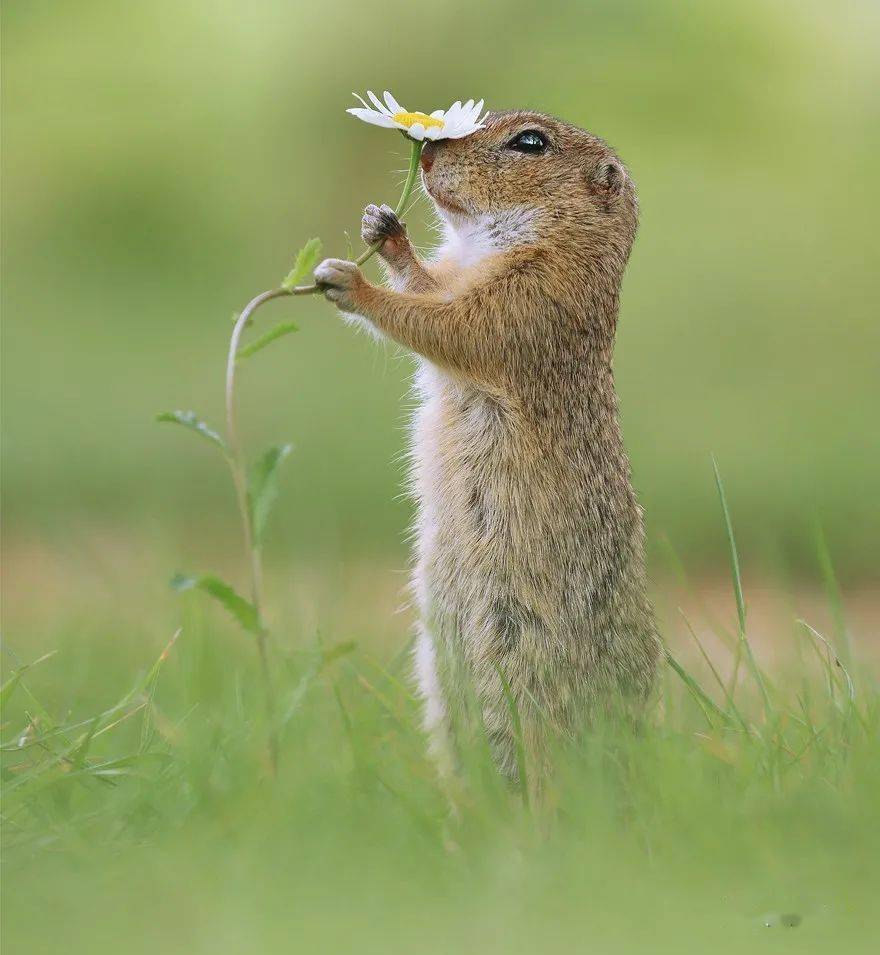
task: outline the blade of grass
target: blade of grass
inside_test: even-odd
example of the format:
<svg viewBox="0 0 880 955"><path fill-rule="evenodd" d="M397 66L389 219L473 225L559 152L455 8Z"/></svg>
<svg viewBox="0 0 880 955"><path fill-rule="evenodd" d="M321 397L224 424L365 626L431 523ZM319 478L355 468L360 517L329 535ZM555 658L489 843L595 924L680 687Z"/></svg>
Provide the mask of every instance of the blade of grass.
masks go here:
<svg viewBox="0 0 880 955"><path fill-rule="evenodd" d="M717 490L723 513L727 538L739 626L739 647L744 655L752 675L761 693L766 718L774 710L761 672L754 657L746 631L746 607L743 592L739 558L729 509L723 484L717 462L713 455L712 460ZM731 696L735 690L735 682L731 688ZM738 669L739 657L735 669L735 676Z"/></svg>
<svg viewBox="0 0 880 955"><path fill-rule="evenodd" d="M279 720L279 731L283 730L291 720L303 702L309 690L319 675L334 661L355 652L357 645L353 640L335 645L328 650L323 650L323 645L319 640L317 652L298 680L295 686L286 697L282 704Z"/></svg>
<svg viewBox="0 0 880 955"><path fill-rule="evenodd" d="M70 762L75 769L82 769L86 764L86 758L100 720L100 715L94 717L87 732L84 735L82 740L70 758Z"/></svg>
<svg viewBox="0 0 880 955"><path fill-rule="evenodd" d="M829 682L833 684L835 680L834 670L830 663L832 658L835 666L842 672L845 682L845 687L850 703L854 704L856 697L854 684L847 667L843 664L834 647L825 637L803 619L798 619L797 623L811 636L822 643L826 650L827 654L823 661L827 669Z"/></svg>
<svg viewBox="0 0 880 955"><path fill-rule="evenodd" d="M365 652L361 654L364 661L374 669L411 703L418 704L418 698L407 685L391 673L371 654Z"/></svg>
<svg viewBox="0 0 880 955"><path fill-rule="evenodd" d="M723 694L728 707L747 734L750 730L748 724L742 715L733 698L729 693L728 689L696 633L694 628L683 610L679 607L679 612L683 619L690 634Z"/></svg>
<svg viewBox="0 0 880 955"><path fill-rule="evenodd" d="M688 574L683 561L669 539L664 535L661 540L672 567L674 573L683 588L694 597L699 610L713 632L719 635L731 650L735 652L738 644L738 638L715 614L704 598L699 588L695 587Z"/></svg>
<svg viewBox="0 0 880 955"><path fill-rule="evenodd" d="M141 727L139 752L145 752L150 742L151 736L151 723L153 712L153 703L159 676L162 665L168 657L172 648L182 632L182 628L179 627L161 653L148 674L145 683L145 691L147 695Z"/></svg>
<svg viewBox="0 0 880 955"><path fill-rule="evenodd" d="M16 668L11 675L3 684L0 688L0 714L2 712L11 699L23 676L26 672L54 656L58 650L54 650L47 653L30 663L24 664Z"/></svg>
<svg viewBox="0 0 880 955"><path fill-rule="evenodd" d="M664 651L667 662L672 669L680 678L697 703L710 729L715 730L716 726L709 714L713 713L719 717L723 723L730 723L730 718L702 689L699 684L676 659L668 649Z"/></svg>
<svg viewBox="0 0 880 955"><path fill-rule="evenodd" d="M362 674L352 667L353 674L358 683L369 693L374 696L381 706L398 726L409 734L420 735L418 730L394 704Z"/></svg>
<svg viewBox="0 0 880 955"><path fill-rule="evenodd" d="M849 634L844 615L842 595L822 525L817 519L815 523L815 538L817 553L826 593L835 627L840 648L840 654L848 665L852 663L852 651Z"/></svg>

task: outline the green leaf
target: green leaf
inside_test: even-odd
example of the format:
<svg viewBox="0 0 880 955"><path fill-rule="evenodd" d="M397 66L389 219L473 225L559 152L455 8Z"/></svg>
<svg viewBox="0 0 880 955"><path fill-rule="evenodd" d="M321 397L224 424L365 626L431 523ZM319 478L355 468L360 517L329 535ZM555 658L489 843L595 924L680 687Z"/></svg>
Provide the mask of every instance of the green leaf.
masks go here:
<svg viewBox="0 0 880 955"><path fill-rule="evenodd" d="M296 286L313 270L319 259L322 247L321 239L311 237L299 251L293 267L281 283L281 287L289 291Z"/></svg>
<svg viewBox="0 0 880 955"><path fill-rule="evenodd" d="M172 588L178 592L199 589L213 597L225 607L246 631L258 635L263 631L257 611L253 604L240 595L229 585L213 575L189 576L178 574L171 581Z"/></svg>
<svg viewBox="0 0 880 955"><path fill-rule="evenodd" d="M278 493L278 467L293 449L291 444L270 447L254 465L251 471L248 490L248 496L251 516L254 545L258 548L262 542L269 515Z"/></svg>
<svg viewBox="0 0 880 955"><path fill-rule="evenodd" d="M159 422L166 422L175 423L187 428L215 444L226 454L228 450L225 443L219 434L198 418L195 412L190 410L186 411L175 410L175 411L159 413L155 419Z"/></svg>
<svg viewBox="0 0 880 955"><path fill-rule="evenodd" d="M299 330L298 326L293 322L284 322L275 326L254 341L238 349L236 356L236 360L245 359L250 357L270 344L277 339Z"/></svg>

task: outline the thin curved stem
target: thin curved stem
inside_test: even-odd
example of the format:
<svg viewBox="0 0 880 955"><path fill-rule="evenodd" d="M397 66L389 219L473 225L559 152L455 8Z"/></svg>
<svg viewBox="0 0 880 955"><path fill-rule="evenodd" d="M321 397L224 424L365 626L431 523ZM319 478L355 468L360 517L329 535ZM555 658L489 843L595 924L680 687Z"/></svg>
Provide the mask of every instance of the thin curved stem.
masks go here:
<svg viewBox="0 0 880 955"><path fill-rule="evenodd" d="M406 181L399 201L394 211L396 216L400 215L404 208L412 191L418 171L423 142L413 140L410 159L410 164ZM379 248L379 243L372 246L359 256L355 261L358 266L362 265L372 257Z"/></svg>
<svg viewBox="0 0 880 955"><path fill-rule="evenodd" d="M241 337L254 312L264 304L274 299L292 295L302 295L315 294L321 290L317 284L289 288L278 288L266 291L253 298L243 310L236 321L231 336L226 368L226 410L227 442L229 457L243 529L245 547L250 557L252 584L252 601L261 620L262 602L262 569L259 551L254 545L252 521L248 501L248 493L243 454L237 431L235 393L236 358ZM423 143L412 139L409 170L403 190L395 210L396 216L401 213L410 197L416 180ZM365 250L355 261L359 265L366 263L378 249L378 244Z"/></svg>
<svg viewBox="0 0 880 955"><path fill-rule="evenodd" d="M252 522L249 504L244 458L237 430L235 394L236 359L241 336L253 313L262 305L271 300L288 294L286 290L280 288L264 292L252 299L238 317L232 332L227 360L225 393L227 444L230 462L243 529L245 548L250 558L252 582L252 601L261 620L262 602L262 569L259 551L254 545Z"/></svg>
<svg viewBox="0 0 880 955"><path fill-rule="evenodd" d="M235 392L237 353L241 336L252 315L260 306L273 299L288 294L285 289L274 289L262 293L251 300L236 320L231 337L227 361L225 391L226 415L226 440L230 465L242 527L246 557L250 564L251 576L251 598L258 620L257 645L266 699L267 718L269 722L269 755L273 777L277 772L279 752L274 691L268 657L268 633L262 615L262 558L260 548L255 546L252 517L248 494L246 464L237 429Z"/></svg>
<svg viewBox="0 0 880 955"><path fill-rule="evenodd" d="M395 215L399 216L405 207L414 187L418 172L420 157L424 143L421 141L411 140L411 148L410 163L403 191L395 209ZM314 294L322 290L317 284L303 286L297 286L291 289L287 294L296 295ZM359 266L365 264L378 250L380 243L366 249L354 262Z"/></svg>
<svg viewBox="0 0 880 955"><path fill-rule="evenodd" d="M268 655L268 632L262 616L263 581L261 552L255 541L252 515L249 499L245 455L238 435L235 391L238 350L242 334L257 309L273 299L291 296L315 294L323 290L316 284L287 288L276 288L263 292L252 299L237 318L231 335L226 366L225 393L227 459L231 470L242 527L245 552L250 566L251 584L251 598L258 621L257 643L266 696L267 717L269 722L269 740L270 758L273 775L277 774L278 756L279 752L275 700ZM405 207L415 183L423 144L413 140L407 180L394 214L399 215ZM378 244L365 250L355 262L361 266L372 257L378 249Z"/></svg>

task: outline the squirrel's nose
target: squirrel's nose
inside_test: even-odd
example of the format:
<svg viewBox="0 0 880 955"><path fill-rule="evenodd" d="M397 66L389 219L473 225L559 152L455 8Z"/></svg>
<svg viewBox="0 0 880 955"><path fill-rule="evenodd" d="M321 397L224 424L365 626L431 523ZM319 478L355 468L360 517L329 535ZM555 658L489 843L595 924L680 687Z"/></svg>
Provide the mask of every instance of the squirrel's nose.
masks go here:
<svg viewBox="0 0 880 955"><path fill-rule="evenodd" d="M429 172L433 165L436 152L436 145L432 142L429 141L424 144L421 154L420 161L421 166L424 172Z"/></svg>

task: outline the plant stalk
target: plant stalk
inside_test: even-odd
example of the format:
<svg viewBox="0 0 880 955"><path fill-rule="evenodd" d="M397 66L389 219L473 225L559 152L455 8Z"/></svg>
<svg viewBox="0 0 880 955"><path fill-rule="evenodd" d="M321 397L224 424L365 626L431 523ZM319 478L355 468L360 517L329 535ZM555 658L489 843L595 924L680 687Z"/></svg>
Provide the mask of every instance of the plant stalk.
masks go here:
<svg viewBox="0 0 880 955"><path fill-rule="evenodd" d="M424 143L420 141L411 140L411 152L408 173L402 193L394 211L396 216L400 216L406 206L413 189L418 173L420 157ZM289 290L286 294L297 295L314 294L323 290L314 282L312 285L297 286ZM364 264L378 251L379 243L366 249L354 262L359 266Z"/></svg>
<svg viewBox="0 0 880 955"><path fill-rule="evenodd" d="M275 289L262 293L251 300L237 319L231 336L227 361L225 394L226 412L226 439L228 450L228 458L236 493L236 498L242 525L245 551L251 574L251 598L258 620L257 645L265 693L267 718L269 722L269 747L270 763L273 776L277 774L279 748L278 743L275 699L268 657L268 632L262 616L262 558L260 548L255 545L252 516L248 495L246 464L237 428L235 390L237 363L236 359L241 336L253 313L262 305L287 293L284 289Z"/></svg>
<svg viewBox="0 0 880 955"><path fill-rule="evenodd" d="M269 739L270 759L273 776L277 774L279 752L275 698L268 655L268 632L262 616L263 580L261 550L255 544L252 515L249 501L246 463L237 428L235 388L238 350L243 333L257 309L273 299L294 295L309 295L323 291L317 283L287 288L280 287L263 292L252 299L237 318L231 335L226 368L225 394L227 459L231 470L242 527L244 548L250 568L252 603L255 609L259 625L257 644L266 697L266 709L269 722ZM409 199L416 180L423 143L413 140L408 175L394 214L400 215ZM365 264L379 248L378 244L367 248L355 261L358 266Z"/></svg>
<svg viewBox="0 0 880 955"><path fill-rule="evenodd" d="M411 148L410 165L402 194L394 211L396 216L400 216L404 209L411 193L418 173L419 163L423 145L422 141L411 140ZM379 248L378 244L372 246L359 256L355 261L359 267L370 259Z"/></svg>

